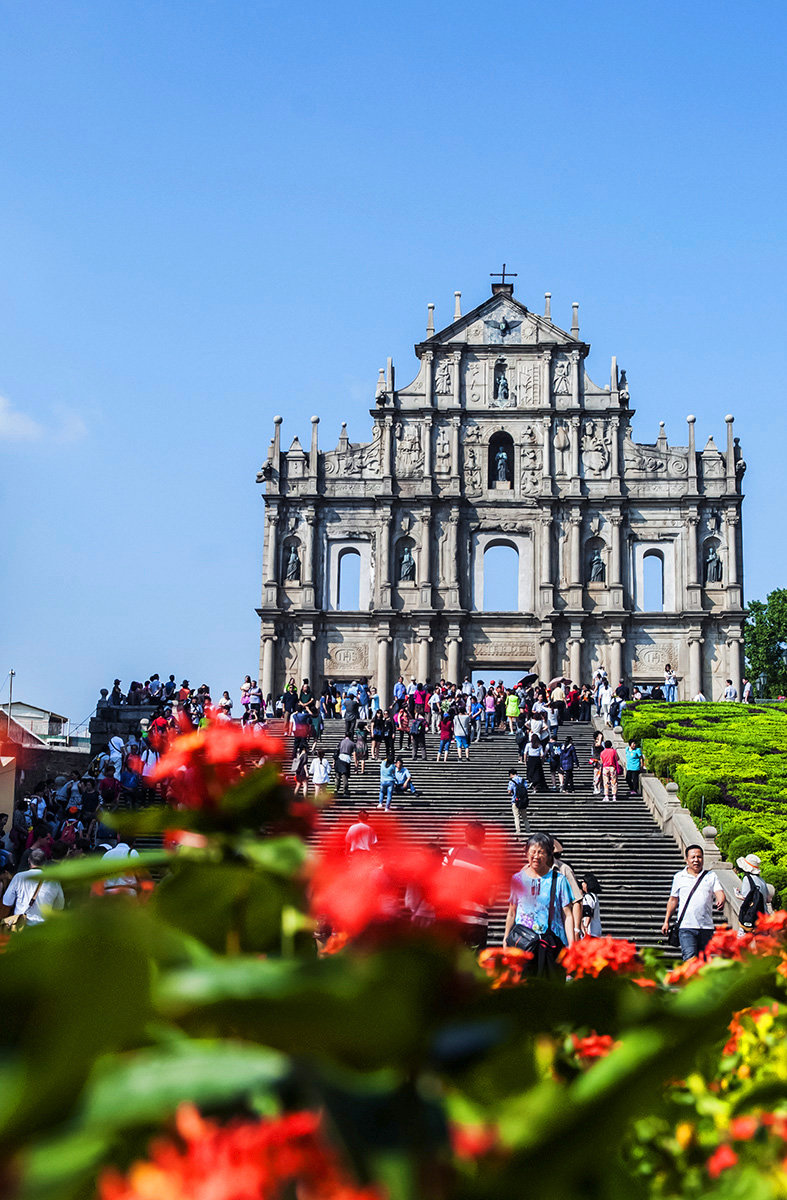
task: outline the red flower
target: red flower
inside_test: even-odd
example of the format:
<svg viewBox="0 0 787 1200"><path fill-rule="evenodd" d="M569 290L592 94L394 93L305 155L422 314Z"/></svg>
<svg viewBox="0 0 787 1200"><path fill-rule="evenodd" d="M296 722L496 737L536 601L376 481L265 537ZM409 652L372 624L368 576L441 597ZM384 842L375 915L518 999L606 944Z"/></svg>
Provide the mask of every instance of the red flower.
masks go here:
<svg viewBox="0 0 787 1200"><path fill-rule="evenodd" d="M751 1007L745 1008L734 1013L729 1025L731 1036L723 1049L723 1054L727 1055L735 1053L738 1047L739 1040L745 1028L742 1020L747 1017L755 1026L760 1018L768 1013L776 1017L779 1013L779 1004L774 1002L773 1004L755 1008Z"/></svg>
<svg viewBox="0 0 787 1200"><path fill-rule="evenodd" d="M216 808L227 789L237 782L246 767L255 763L262 757L279 757L282 750L281 743L275 739L227 722L219 722L175 738L166 753L159 760L148 778L153 783L168 781L176 801L184 807L193 809Z"/></svg>
<svg viewBox="0 0 787 1200"><path fill-rule="evenodd" d="M738 1157L734 1150L727 1144L721 1144L708 1161L707 1166L708 1172L711 1178L716 1179L721 1175L723 1171L735 1166L738 1162Z"/></svg>
<svg viewBox="0 0 787 1200"><path fill-rule="evenodd" d="M610 1035L599 1035L595 1033L582 1038L572 1034L571 1036L574 1052L579 1059L590 1061L596 1060L607 1056L617 1044Z"/></svg>
<svg viewBox="0 0 787 1200"><path fill-rule="evenodd" d="M578 978L589 976L595 978L602 974L620 973L627 974L639 971L643 965L633 942L609 937L601 938L585 938L564 949L560 956L560 962L568 974Z"/></svg>
<svg viewBox="0 0 787 1200"><path fill-rule="evenodd" d="M454 923L475 906L487 907L496 891L499 881L492 868L468 870L456 866L444 867L441 855L405 840L394 822L387 822L384 845L379 842L375 852L357 852L347 855L341 842L326 846L316 860L312 874L311 905L313 914L336 931L343 931L353 938L370 926L396 924L401 928L412 926L404 902L408 891L411 905L417 900L420 910L432 913L437 924Z"/></svg>
<svg viewBox="0 0 787 1200"><path fill-rule="evenodd" d="M324 1141L318 1116L307 1112L257 1121L236 1121L224 1127L202 1119L192 1106L183 1106L178 1112L176 1124L182 1145L166 1139L152 1144L150 1161L135 1163L125 1177L114 1171L105 1172L99 1182L99 1200L278 1200L283 1195L297 1192L299 1200L383 1200L377 1188L357 1188L348 1179L334 1150Z"/></svg>
<svg viewBox="0 0 787 1200"><path fill-rule="evenodd" d="M527 962L533 959L533 954L518 948L489 948L480 952L478 959L479 964L492 981L492 988L499 988L521 984L523 975Z"/></svg>
<svg viewBox="0 0 787 1200"><path fill-rule="evenodd" d="M733 1119L730 1124L729 1128L729 1132L732 1139L738 1141L747 1141L754 1137L760 1127L760 1123L756 1117L752 1116L741 1116Z"/></svg>
<svg viewBox="0 0 787 1200"><path fill-rule="evenodd" d="M496 1126L492 1124L482 1124L472 1125L468 1124L452 1123L450 1127L450 1135L453 1151L458 1158L469 1160L481 1158L500 1146L499 1132Z"/></svg>

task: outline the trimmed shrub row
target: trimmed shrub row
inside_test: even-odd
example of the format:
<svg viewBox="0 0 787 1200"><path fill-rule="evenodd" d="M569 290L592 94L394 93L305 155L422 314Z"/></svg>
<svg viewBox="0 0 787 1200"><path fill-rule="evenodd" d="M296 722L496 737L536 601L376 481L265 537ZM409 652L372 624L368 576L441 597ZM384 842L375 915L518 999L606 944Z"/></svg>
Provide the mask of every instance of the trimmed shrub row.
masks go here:
<svg viewBox="0 0 787 1200"><path fill-rule="evenodd" d="M740 856L755 852L763 859L763 876L787 897L787 705L760 707L729 703L661 704L646 701L626 706L622 720L625 737L641 742L648 768L663 780L674 779L682 801L698 822L714 824L719 831L717 841L723 853L733 862Z"/></svg>

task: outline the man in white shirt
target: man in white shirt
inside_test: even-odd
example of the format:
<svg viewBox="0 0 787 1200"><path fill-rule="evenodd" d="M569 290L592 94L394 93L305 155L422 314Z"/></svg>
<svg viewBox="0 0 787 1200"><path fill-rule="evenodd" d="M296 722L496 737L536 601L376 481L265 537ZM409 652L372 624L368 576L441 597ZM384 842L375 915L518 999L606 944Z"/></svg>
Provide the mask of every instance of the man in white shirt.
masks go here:
<svg viewBox="0 0 787 1200"><path fill-rule="evenodd" d="M325 756L322 746L315 747L315 756L312 760L310 767L310 772L314 788L315 798L319 798L322 794L323 789L328 783L330 779L330 762Z"/></svg>
<svg viewBox="0 0 787 1200"><path fill-rule="evenodd" d="M722 699L723 701L732 702L736 702L738 698L738 694L736 688L735 688L731 679L727 679L725 688Z"/></svg>
<svg viewBox="0 0 787 1200"><path fill-rule="evenodd" d="M345 836L345 846L348 854L360 851L369 852L377 842L377 837L368 820L368 812L360 809L356 822L349 827Z"/></svg>
<svg viewBox="0 0 787 1200"><path fill-rule="evenodd" d="M693 702L707 702L706 697L701 689L693 698Z"/></svg>
<svg viewBox="0 0 787 1200"><path fill-rule="evenodd" d="M697 957L704 952L714 933L713 908L723 909L725 895L715 871L703 871L704 853L699 845L690 845L686 851L687 867L675 874L662 928L662 933L667 934L672 916L677 912L680 923L678 932L682 956L684 961Z"/></svg>
<svg viewBox="0 0 787 1200"><path fill-rule="evenodd" d="M105 894L123 894L136 896L139 890L139 884L138 877L133 874L125 874L117 877L105 880L104 887ZM127 862L132 858L138 858L139 854L134 847L134 839L130 837L125 841L118 841L115 846L106 852L102 857L106 860L116 859L123 862Z"/></svg>
<svg viewBox="0 0 787 1200"><path fill-rule="evenodd" d="M47 910L62 909L64 905L64 896L61 884L43 879L41 867L46 863L46 856L43 850L36 848L29 853L30 869L14 876L4 894L2 902L6 910L3 915L25 916L27 923L33 925L43 923L47 914Z"/></svg>

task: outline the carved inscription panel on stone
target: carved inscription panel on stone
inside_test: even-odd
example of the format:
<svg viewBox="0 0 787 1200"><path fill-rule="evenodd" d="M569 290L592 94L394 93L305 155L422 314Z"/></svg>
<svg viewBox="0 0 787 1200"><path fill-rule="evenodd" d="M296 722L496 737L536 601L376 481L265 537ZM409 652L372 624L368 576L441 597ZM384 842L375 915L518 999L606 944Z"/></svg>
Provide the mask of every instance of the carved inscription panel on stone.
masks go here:
<svg viewBox="0 0 787 1200"><path fill-rule="evenodd" d="M349 671L360 673L367 672L369 667L369 649L367 644L363 642L347 642L336 645L327 646L325 661L325 673L329 674L333 673L337 674Z"/></svg>
<svg viewBox="0 0 787 1200"><path fill-rule="evenodd" d="M633 674L651 676L664 670L667 663L676 668L680 655L680 646L674 642L655 642L636 647L633 664Z"/></svg>

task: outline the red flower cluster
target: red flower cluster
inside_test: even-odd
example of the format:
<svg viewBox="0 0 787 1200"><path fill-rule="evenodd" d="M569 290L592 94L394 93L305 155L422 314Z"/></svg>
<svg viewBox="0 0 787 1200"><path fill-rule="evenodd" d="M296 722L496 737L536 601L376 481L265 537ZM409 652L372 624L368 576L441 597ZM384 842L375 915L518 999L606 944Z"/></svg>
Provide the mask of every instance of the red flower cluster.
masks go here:
<svg viewBox="0 0 787 1200"><path fill-rule="evenodd" d="M574 1052L579 1059L589 1062L605 1057L618 1045L610 1035L599 1035L594 1032L588 1036L580 1038L572 1033L571 1038Z"/></svg>
<svg viewBox="0 0 787 1200"><path fill-rule="evenodd" d="M496 1125L488 1123L473 1125L468 1124L452 1123L449 1130L452 1148L458 1159L473 1160L483 1157L500 1148L499 1132Z"/></svg>
<svg viewBox="0 0 787 1200"><path fill-rule="evenodd" d="M735 1142L749 1142L762 1130L766 1130L781 1141L787 1143L787 1113L762 1112L761 1113L736 1117L731 1120L728 1130L729 1140ZM707 1170L712 1179L716 1179L726 1170L736 1165L739 1161L738 1155L729 1142L722 1142L707 1162ZM752 1014L757 1012L761 1015L770 1008L756 1010L744 1010ZM787 1159L782 1162L782 1170L787 1169Z"/></svg>
<svg viewBox="0 0 787 1200"><path fill-rule="evenodd" d="M311 884L311 908L314 915L334 932L346 932L352 939L371 926L409 923L411 910L417 903L420 913L432 914L435 922L443 925L457 922L475 906L488 907L499 887L499 877L492 867L465 869L459 865L444 866L442 856L432 849L415 845L405 839L394 822L386 824L385 841L372 852L357 852L347 855L342 844L329 845L319 854L314 865ZM412 908L404 907L407 898Z"/></svg>
<svg viewBox="0 0 787 1200"><path fill-rule="evenodd" d="M517 985L521 983L527 962L533 959L533 954L518 948L489 948L480 952L478 959L479 964L492 981L492 989Z"/></svg>
<svg viewBox="0 0 787 1200"><path fill-rule="evenodd" d="M596 978L602 974L635 974L643 967L634 943L625 940L608 937L584 938L563 950L560 956L560 961L567 974L577 978L589 977Z"/></svg>
<svg viewBox="0 0 787 1200"><path fill-rule="evenodd" d="M224 792L237 781L247 766L258 762L261 757L280 757L282 749L281 743L268 735L258 733L227 722L218 722L174 739L149 776L153 783L167 782L173 798L182 807L194 809L216 809Z"/></svg>
<svg viewBox="0 0 787 1200"><path fill-rule="evenodd" d="M718 1179L721 1174L726 1170L738 1164L738 1157L734 1150L727 1144L723 1142L717 1149L707 1162L707 1167L708 1173L712 1179Z"/></svg>
<svg viewBox="0 0 787 1200"><path fill-rule="evenodd" d="M186 1105L178 1111L176 1126L183 1145L170 1140L153 1143L150 1161L135 1163L125 1177L114 1171L105 1172L99 1182L98 1200L251 1200L276 1200L296 1192L300 1200L383 1200L379 1189L354 1187L322 1135L318 1115L307 1112L253 1122L240 1120L224 1127L203 1119L195 1109Z"/></svg>
<svg viewBox="0 0 787 1200"><path fill-rule="evenodd" d="M774 1002L773 1004L759 1007L748 1007L734 1013L729 1025L730 1037L723 1050L723 1054L728 1055L736 1053L741 1035L746 1031L743 1022L745 1018L756 1025L760 1017L770 1013L776 1017L779 1012L779 1004Z"/></svg>

